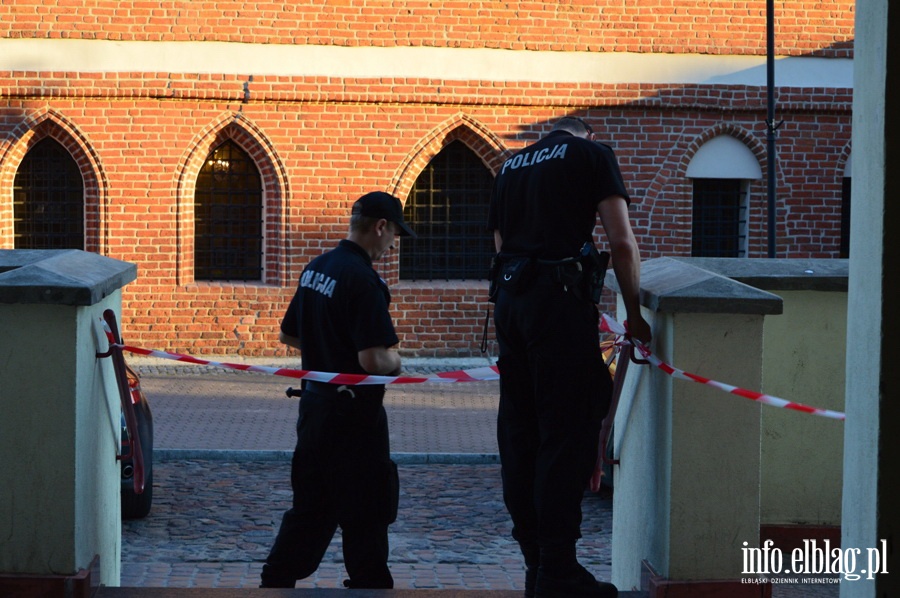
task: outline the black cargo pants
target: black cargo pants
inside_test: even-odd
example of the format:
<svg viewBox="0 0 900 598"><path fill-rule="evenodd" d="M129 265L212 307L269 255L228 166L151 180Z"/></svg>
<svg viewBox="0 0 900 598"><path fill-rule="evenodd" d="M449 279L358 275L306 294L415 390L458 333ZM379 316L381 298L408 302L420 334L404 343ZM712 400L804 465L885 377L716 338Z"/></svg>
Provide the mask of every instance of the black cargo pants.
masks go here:
<svg viewBox="0 0 900 598"><path fill-rule="evenodd" d="M574 557L574 545L581 536L581 502L596 459L599 431L610 404L612 382L599 347L599 312L594 304L573 294L550 276L540 274L526 289L515 294L501 289L495 305L494 317L500 352L498 366L501 374L498 422L498 440L501 462L504 500L513 522L513 536L521 545L527 566L536 567L541 552L554 551Z"/></svg>
<svg viewBox="0 0 900 598"><path fill-rule="evenodd" d="M341 528L344 560L351 588L393 588L393 580L388 567L388 525L396 519L399 489L396 466L390 459L387 417L382 404L383 388L378 391L357 387L357 397L334 393L325 394L304 390L300 401L297 428L298 438L292 461L291 481L293 492L293 506L284 515L273 547L263 567L261 578L263 587L294 587L296 580L305 578L316 571L337 529Z"/></svg>

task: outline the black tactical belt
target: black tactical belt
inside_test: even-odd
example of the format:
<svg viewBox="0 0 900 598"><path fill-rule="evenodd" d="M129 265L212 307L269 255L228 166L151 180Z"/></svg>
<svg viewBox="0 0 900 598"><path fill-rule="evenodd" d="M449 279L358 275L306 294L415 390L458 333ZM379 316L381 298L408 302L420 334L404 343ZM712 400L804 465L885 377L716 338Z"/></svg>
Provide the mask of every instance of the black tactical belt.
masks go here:
<svg viewBox="0 0 900 598"><path fill-rule="evenodd" d="M557 282L561 282L565 284L572 284L577 281L583 271L583 267L579 258L574 257L561 260L537 260L537 271L539 275L549 275Z"/></svg>
<svg viewBox="0 0 900 598"><path fill-rule="evenodd" d="M357 396L351 386L326 383L307 380L302 381L302 388L307 391L327 397L342 394L352 397Z"/></svg>

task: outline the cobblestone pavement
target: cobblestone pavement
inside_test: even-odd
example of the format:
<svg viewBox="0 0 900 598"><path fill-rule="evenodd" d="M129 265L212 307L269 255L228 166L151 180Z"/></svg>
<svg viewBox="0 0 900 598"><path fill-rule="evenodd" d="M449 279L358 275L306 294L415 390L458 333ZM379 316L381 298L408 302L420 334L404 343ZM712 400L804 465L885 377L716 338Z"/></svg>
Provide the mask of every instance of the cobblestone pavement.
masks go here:
<svg viewBox="0 0 900 598"><path fill-rule="evenodd" d="M284 397L284 389L297 381L260 374L128 359L142 375L142 385L153 406L157 457L154 467L154 505L147 519L123 522L122 586L254 588L281 516L291 501L288 454L293 447L297 400ZM480 383L400 385L391 387L385 401L390 421L392 451L410 457L475 457L452 464L416 464L416 459L401 460L401 501L398 520L391 528L391 568L398 588L521 590L524 572L517 546L510 539L510 524L502 502L495 442L497 382ZM610 577L611 501L608 495L586 494L583 509L585 516L579 554L584 564L603 580ZM339 532L315 575L298 583L299 588L337 588L344 578ZM773 585L773 598L838 598L839 584L801 584ZM414 363L408 371L426 373L486 365L482 362L460 364ZM192 451L200 455L218 454L217 459L188 457ZM454 459L438 458L432 461L454 463ZM234 460L220 460L224 453Z"/></svg>
<svg viewBox="0 0 900 598"><path fill-rule="evenodd" d="M281 515L291 502L288 461L238 462L179 460L157 463L154 470L154 506L148 518L123 522L122 574L121 585L131 587L210 587L246 588L258 586L260 569L276 532ZM510 524L502 502L498 465L401 465L401 499L398 520L390 529L391 554L390 565L398 589L522 590L523 570L517 547L510 537ZM583 537L579 544L579 557L600 579L610 579L612 502L608 493L585 495ZM338 588L345 577L338 532L317 573L297 583L297 588ZM774 584L772 598L838 598L839 584Z"/></svg>
<svg viewBox="0 0 900 598"><path fill-rule="evenodd" d="M154 502L152 512L145 520L123 521L122 585L165 587L257 587L261 565L272 543L282 512L290 506L289 463L276 461L256 462L192 461L158 462L154 469ZM523 568L517 545L511 540L509 520L502 502L498 465L401 465L401 499L398 521L390 527L391 556L390 565L398 589L522 589ZM585 494L583 537L578 550L583 563L600 577L609 580L611 513L611 502L608 496ZM298 583L298 587L339 587L345 578L338 532L316 575Z"/></svg>

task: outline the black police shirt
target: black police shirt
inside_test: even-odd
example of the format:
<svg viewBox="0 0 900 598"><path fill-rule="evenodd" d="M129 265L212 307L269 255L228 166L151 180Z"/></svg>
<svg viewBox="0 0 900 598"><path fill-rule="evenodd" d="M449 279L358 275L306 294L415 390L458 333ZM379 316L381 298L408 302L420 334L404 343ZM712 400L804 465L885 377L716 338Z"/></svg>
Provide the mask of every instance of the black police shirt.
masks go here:
<svg viewBox="0 0 900 598"><path fill-rule="evenodd" d="M576 256L585 242L592 242L599 201L617 194L629 201L615 155L610 147L561 131L553 131L537 142L521 150L504 163L494 183L488 222L489 231L499 230L502 240L502 253L509 255L526 255L543 259L561 259Z"/></svg>
<svg viewBox="0 0 900 598"><path fill-rule="evenodd" d="M358 360L358 351L378 346L391 347L399 342L389 314L390 294L386 284L373 268L371 258L361 246L349 240L342 240L336 248L312 260L302 273L297 290L281 323L282 332L300 339L303 368L308 370L360 374L365 374Z"/></svg>

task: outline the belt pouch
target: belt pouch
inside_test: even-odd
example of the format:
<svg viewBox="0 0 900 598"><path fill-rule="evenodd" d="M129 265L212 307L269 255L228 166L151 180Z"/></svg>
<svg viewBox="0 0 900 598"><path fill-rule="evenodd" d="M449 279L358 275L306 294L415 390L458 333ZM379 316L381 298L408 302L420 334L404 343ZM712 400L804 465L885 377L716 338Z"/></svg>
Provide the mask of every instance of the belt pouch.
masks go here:
<svg viewBox="0 0 900 598"><path fill-rule="evenodd" d="M586 295L594 304L599 304L604 284L605 276L610 258L610 254L605 251L601 252L596 249L592 243L585 243L581 252L581 261L583 268L590 275L585 277L584 291Z"/></svg>
<svg viewBox="0 0 900 598"><path fill-rule="evenodd" d="M497 281L497 285L502 288L514 294L518 294L525 291L533 278L535 268L533 259L529 257L504 258L499 270Z"/></svg>

